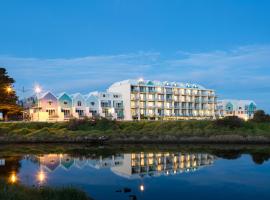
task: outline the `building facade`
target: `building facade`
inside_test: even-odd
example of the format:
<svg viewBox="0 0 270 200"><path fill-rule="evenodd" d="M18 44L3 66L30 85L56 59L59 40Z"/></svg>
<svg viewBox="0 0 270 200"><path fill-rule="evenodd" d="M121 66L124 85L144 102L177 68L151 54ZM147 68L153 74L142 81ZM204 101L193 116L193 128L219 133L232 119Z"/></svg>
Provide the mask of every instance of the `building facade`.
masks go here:
<svg viewBox="0 0 270 200"><path fill-rule="evenodd" d="M140 79L138 80L128 80L117 82L110 86L108 90L110 92L120 93L123 99L124 113L124 120L140 120L142 119L155 120L161 119L166 120L191 119L214 119L217 113L216 106L217 98L214 90L208 89L196 84L186 84L174 82L147 81Z"/></svg>
<svg viewBox="0 0 270 200"><path fill-rule="evenodd" d="M245 120L247 120L252 119L257 108L256 104L254 101L250 100L242 100L228 99L226 100L222 100L218 101L217 105L218 111L218 116L221 118L228 116L236 116Z"/></svg>
<svg viewBox="0 0 270 200"><path fill-rule="evenodd" d="M94 92L89 94L86 98L86 102L88 109L89 107L89 112L91 112L92 116L99 116L111 119L116 119L120 120L124 119L124 109L123 104L122 95L118 93L106 92Z"/></svg>
<svg viewBox="0 0 270 200"><path fill-rule="evenodd" d="M34 121L41 121L45 122L54 121L66 121L72 118L76 118L93 117L93 116L100 117L104 117L110 119L115 119L120 120L124 119L124 110L122 98L122 95L117 93L101 92L95 92L88 95L84 95L77 93L70 95L65 92L55 96L52 92L47 92L40 95L35 95L24 100L22 103L23 106L26 111L26 115L29 120Z"/></svg>

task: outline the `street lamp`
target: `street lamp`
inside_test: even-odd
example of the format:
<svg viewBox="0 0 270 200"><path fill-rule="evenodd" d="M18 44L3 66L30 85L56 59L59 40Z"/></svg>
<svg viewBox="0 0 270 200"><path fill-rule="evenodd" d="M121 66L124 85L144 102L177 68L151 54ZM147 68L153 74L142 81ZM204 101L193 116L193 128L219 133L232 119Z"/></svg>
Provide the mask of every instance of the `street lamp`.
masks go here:
<svg viewBox="0 0 270 200"><path fill-rule="evenodd" d="M38 106L37 104L38 110L38 122L39 120L39 94L40 94L42 90L40 86L38 85L36 85L34 89L35 92L37 96L37 102Z"/></svg>
<svg viewBox="0 0 270 200"><path fill-rule="evenodd" d="M12 87L11 86L7 86L6 90L8 94L12 92Z"/></svg>

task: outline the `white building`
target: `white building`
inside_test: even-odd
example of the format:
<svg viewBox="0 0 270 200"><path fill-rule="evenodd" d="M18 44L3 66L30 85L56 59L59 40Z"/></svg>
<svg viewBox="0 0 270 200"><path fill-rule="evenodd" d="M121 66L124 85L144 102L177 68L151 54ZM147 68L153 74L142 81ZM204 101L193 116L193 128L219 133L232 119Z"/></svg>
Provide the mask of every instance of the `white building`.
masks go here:
<svg viewBox="0 0 270 200"><path fill-rule="evenodd" d="M222 118L222 117L231 116L236 116L245 120L252 119L256 110L256 104L254 101L250 100L242 100L228 99L226 100L222 100L218 101L217 107L218 109L218 116Z"/></svg>
<svg viewBox="0 0 270 200"><path fill-rule="evenodd" d="M166 82L143 80L126 80L115 83L109 87L108 91L113 92L120 93L123 99L124 113L124 120L143 119L149 119L153 120L162 119L166 120L185 119L213 119L216 115L216 95L214 90L208 89L196 84L187 84L175 82Z"/></svg>
<svg viewBox="0 0 270 200"><path fill-rule="evenodd" d="M99 116L111 119L118 119L120 120L124 118L124 109L123 104L122 95L118 93L106 92L94 92L89 94L86 98L86 104L93 116Z"/></svg>

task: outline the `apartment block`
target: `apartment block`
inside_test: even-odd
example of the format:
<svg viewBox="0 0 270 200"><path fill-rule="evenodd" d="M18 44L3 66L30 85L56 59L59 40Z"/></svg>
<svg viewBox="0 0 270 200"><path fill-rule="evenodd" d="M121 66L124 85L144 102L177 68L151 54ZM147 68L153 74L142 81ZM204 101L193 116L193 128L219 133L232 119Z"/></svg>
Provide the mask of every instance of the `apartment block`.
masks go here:
<svg viewBox="0 0 270 200"><path fill-rule="evenodd" d="M146 80L138 79L140 80L126 80L115 83L109 87L108 91L119 93L122 95L124 110L124 120L140 120L144 119L153 120L161 120L196 119L215 119L217 111L216 108L217 97L214 90L205 88L201 85L175 82L166 82Z"/></svg>

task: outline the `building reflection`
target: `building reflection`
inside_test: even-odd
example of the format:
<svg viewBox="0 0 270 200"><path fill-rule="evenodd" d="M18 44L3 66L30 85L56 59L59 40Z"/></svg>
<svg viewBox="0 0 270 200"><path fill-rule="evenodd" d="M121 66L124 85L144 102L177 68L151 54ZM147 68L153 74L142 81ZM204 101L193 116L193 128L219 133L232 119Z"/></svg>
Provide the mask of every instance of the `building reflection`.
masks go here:
<svg viewBox="0 0 270 200"><path fill-rule="evenodd" d="M154 176L167 175L172 174L170 175L186 172L190 172L195 171L204 166L211 165L215 161L215 156L209 154L197 153L133 153L131 154L124 154L124 158L123 165L112 168L112 171L118 175L129 178L138 178L146 176Z"/></svg>
<svg viewBox="0 0 270 200"><path fill-rule="evenodd" d="M129 178L139 178L147 176L152 177L150 176L171 175L186 172L190 172L195 171L204 166L212 165L216 157L210 154L202 153L171 153L167 152L153 153L130 153L110 155L105 157L101 155L99 156L91 155L87 157L74 157L70 155L66 154L50 154L35 156L30 159L35 160L39 163L43 175L39 173L38 177L44 181L46 173L43 170L47 172L52 172L59 168L67 171L73 168L82 169L86 167L89 167L97 169L109 168L114 173L122 177Z"/></svg>

